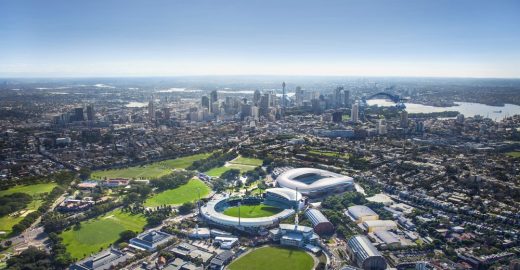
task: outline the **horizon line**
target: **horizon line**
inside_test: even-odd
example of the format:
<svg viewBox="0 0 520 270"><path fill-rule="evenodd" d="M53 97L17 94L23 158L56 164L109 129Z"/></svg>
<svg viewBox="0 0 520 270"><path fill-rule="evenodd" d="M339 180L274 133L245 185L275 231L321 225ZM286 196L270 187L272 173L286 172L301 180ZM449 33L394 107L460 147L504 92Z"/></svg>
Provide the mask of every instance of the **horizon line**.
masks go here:
<svg viewBox="0 0 520 270"><path fill-rule="evenodd" d="M128 74L116 75L115 74L109 75L58 75L54 76L40 75L8 75L0 74L0 79L99 79L122 78L172 78L195 77L302 77L343 78L408 78L441 79L491 79L519 80L520 76L516 77L480 76L439 76L417 75L333 75L335 74L328 75L290 74L202 74L180 75L132 75Z"/></svg>

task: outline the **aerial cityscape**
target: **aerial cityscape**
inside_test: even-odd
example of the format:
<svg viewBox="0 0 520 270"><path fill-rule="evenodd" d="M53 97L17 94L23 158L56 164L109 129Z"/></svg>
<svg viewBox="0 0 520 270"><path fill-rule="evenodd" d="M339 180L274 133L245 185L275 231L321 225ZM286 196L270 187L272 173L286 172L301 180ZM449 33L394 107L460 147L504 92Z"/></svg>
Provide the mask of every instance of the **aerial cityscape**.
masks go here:
<svg viewBox="0 0 520 270"><path fill-rule="evenodd" d="M278 1L80 1L0 1L0 138L0 269L31 270L49 269L94 270L124 269L143 270L298 270L329 269L333 270L520 269L520 26L520 1L378 1L374 0Z"/></svg>

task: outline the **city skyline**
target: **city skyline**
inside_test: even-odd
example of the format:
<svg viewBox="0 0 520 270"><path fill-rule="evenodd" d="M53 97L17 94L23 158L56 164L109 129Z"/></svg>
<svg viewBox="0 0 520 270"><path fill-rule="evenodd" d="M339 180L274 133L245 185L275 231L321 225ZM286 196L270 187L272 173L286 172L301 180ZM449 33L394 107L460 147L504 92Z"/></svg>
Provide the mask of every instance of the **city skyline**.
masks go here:
<svg viewBox="0 0 520 270"><path fill-rule="evenodd" d="M0 77L98 77L163 76L244 75L356 76L441 77L475 77L520 78L520 32L519 3L515 1L415 1L411 3L407 1L328 1L319 3L312 1L254 1L246 3L238 1L196 1L184 2L158 1L149 6L137 1L91 1L86 3L62 1L18 1L0 3L0 35L4 38L0 44Z"/></svg>

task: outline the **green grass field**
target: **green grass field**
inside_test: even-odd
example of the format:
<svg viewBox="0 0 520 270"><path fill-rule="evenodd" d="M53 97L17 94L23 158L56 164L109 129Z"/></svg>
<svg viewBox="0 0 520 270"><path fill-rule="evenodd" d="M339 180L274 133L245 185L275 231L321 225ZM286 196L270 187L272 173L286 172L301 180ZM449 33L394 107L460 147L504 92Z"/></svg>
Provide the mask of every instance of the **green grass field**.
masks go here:
<svg viewBox="0 0 520 270"><path fill-rule="evenodd" d="M62 233L63 243L73 258L77 259L81 259L93 253L99 252L101 248L105 249L119 239L119 235L122 231L129 230L137 232L141 232L146 224L146 218L142 215L133 215L129 213L124 213L119 210L114 210L104 215L92 220L81 222L81 228L75 232L72 228Z"/></svg>
<svg viewBox="0 0 520 270"><path fill-rule="evenodd" d="M235 160L230 161L230 163L235 164L245 165L256 166L254 167L261 166L263 163L264 162L260 159L252 158L248 158L240 156L234 159Z"/></svg>
<svg viewBox="0 0 520 270"><path fill-rule="evenodd" d="M238 169L242 173L253 170L257 167L262 165L263 161L259 159L253 158L247 158L240 156L238 156L238 157L232 160L225 166L214 168L204 173L212 177L219 177L225 172L231 169Z"/></svg>
<svg viewBox="0 0 520 270"><path fill-rule="evenodd" d="M6 232L6 236L12 231L12 227L20 222L25 216L27 214L36 210L40 207L44 200L36 199L29 203L26 208L20 211L25 213L21 215L11 216L7 215L0 218L0 231ZM51 190L58 185L54 183L43 183L41 184L28 185L20 186L15 186L9 189L0 191L0 196L3 196L19 192L28 194L34 197L38 197L39 194L51 192Z"/></svg>
<svg viewBox="0 0 520 270"><path fill-rule="evenodd" d="M343 154L338 152L326 151L314 150L310 150L309 153L322 156L333 157L337 157L346 159L349 158L350 155L347 153Z"/></svg>
<svg viewBox="0 0 520 270"><path fill-rule="evenodd" d="M210 193L210 189L205 183L198 179L192 179L186 184L175 189L167 190L157 194L147 199L144 205L147 207L154 207L164 205L177 205L182 204L186 202L194 201L198 199L198 189L200 189L200 194L201 198L205 197Z"/></svg>
<svg viewBox="0 0 520 270"><path fill-rule="evenodd" d="M23 215L13 216L9 216L9 215L1 217L0 220L0 231L6 232L6 236L7 235L12 232L12 227L20 222L25 216L27 214L31 212L35 211L42 205L43 201L41 200L33 200L32 202L28 204L26 208L21 211L25 211Z"/></svg>
<svg viewBox="0 0 520 270"><path fill-rule="evenodd" d="M156 162L141 166L137 166L120 169L105 170L93 172L91 176L94 179L115 178L126 178L145 179L158 178L165 175L169 174L173 169L184 169L190 166L194 161L202 159L209 157L212 153L206 153L202 154L198 154L159 162Z"/></svg>
<svg viewBox="0 0 520 270"><path fill-rule="evenodd" d="M520 151L513 151L505 153L508 157L509 156L515 158L520 158Z"/></svg>
<svg viewBox="0 0 520 270"><path fill-rule="evenodd" d="M261 270L265 269L274 270L283 270L287 269L296 270L311 270L314 265L314 260L311 255L302 250L277 247L261 247L247 254L232 262L228 267L229 270Z"/></svg>
<svg viewBox="0 0 520 270"><path fill-rule="evenodd" d="M42 184L27 185L23 185L15 186L6 190L1 190L0 192L0 196L10 195L11 194L20 192L21 193L25 193L32 196L43 193L47 193L51 191L52 191L53 188L57 186L57 184L55 183L40 183Z"/></svg>
<svg viewBox="0 0 520 270"><path fill-rule="evenodd" d="M223 166L221 167L214 168L204 173L212 177L219 177L225 172L233 168Z"/></svg>
<svg viewBox="0 0 520 270"><path fill-rule="evenodd" d="M283 209L278 208L270 206L263 204L257 205L244 205L240 206L240 216L243 218L254 218L271 216L278 213L282 211ZM239 206L235 206L237 207L232 207L225 209L223 213L229 216L238 217Z"/></svg>

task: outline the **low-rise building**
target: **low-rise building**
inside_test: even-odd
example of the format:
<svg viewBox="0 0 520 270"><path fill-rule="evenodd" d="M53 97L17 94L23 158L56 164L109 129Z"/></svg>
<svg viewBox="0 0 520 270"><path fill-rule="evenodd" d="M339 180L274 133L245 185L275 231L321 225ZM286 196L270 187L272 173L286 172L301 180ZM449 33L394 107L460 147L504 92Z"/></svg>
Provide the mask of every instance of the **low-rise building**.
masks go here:
<svg viewBox="0 0 520 270"><path fill-rule="evenodd" d="M114 249L109 249L102 252L82 260L70 266L69 270L105 270L114 268L117 265L127 260L128 256L124 252Z"/></svg>
<svg viewBox="0 0 520 270"><path fill-rule="evenodd" d="M169 234L159 231L153 230L151 231L145 232L141 234L134 238L130 239L130 246L137 249L151 251L155 251L158 246L164 244L174 237Z"/></svg>

